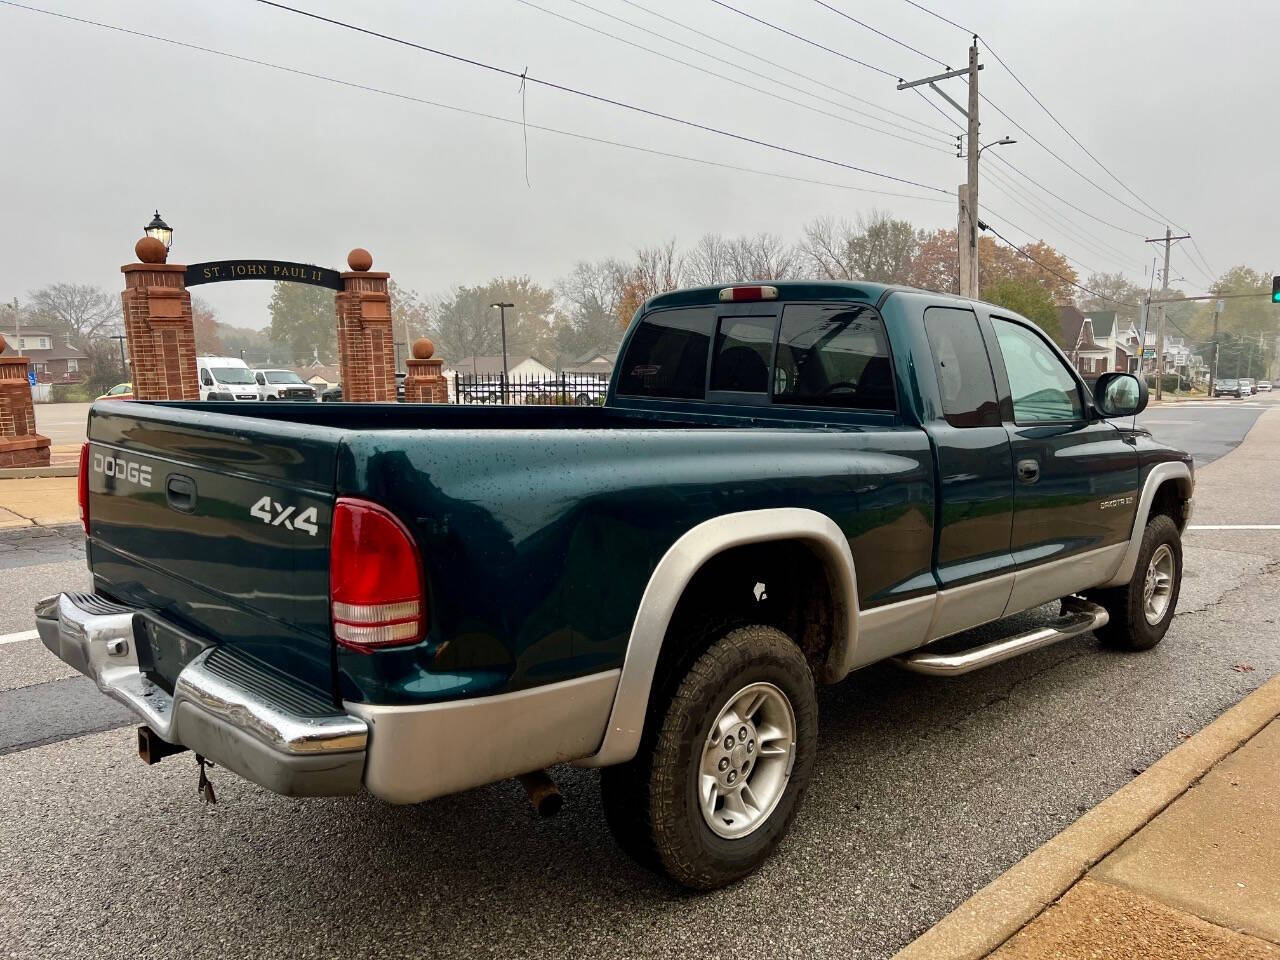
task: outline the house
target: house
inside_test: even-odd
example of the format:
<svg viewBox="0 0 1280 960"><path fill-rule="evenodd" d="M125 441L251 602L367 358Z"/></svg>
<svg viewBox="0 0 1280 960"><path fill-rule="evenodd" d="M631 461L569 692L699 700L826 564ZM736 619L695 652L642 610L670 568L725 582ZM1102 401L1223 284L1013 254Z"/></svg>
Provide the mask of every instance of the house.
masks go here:
<svg viewBox="0 0 1280 960"><path fill-rule="evenodd" d="M1057 306L1061 333L1060 347L1075 361L1074 350L1079 341L1081 329L1084 319L1084 315L1078 308L1071 304Z"/></svg>
<svg viewBox="0 0 1280 960"><path fill-rule="evenodd" d="M1076 336L1066 351L1081 374L1094 377L1108 371L1129 372L1136 370L1138 361L1137 334L1130 322L1119 319L1115 310L1086 311L1080 315ZM1064 337L1068 337L1068 324L1074 319L1064 312L1067 308L1060 308L1060 316L1063 320Z"/></svg>
<svg viewBox="0 0 1280 960"><path fill-rule="evenodd" d="M68 338L61 338L53 331L46 327L24 324L19 338L13 326L0 325L0 334L7 340L4 355L25 355L30 361L31 368L40 383L78 383L84 380L88 356L70 343Z"/></svg>
<svg viewBox="0 0 1280 960"><path fill-rule="evenodd" d="M498 356L473 356L460 358L450 363L443 372L447 376L459 375L463 377L496 378L501 376L503 366L502 357ZM555 371L536 358L529 355L509 354L507 358L508 381L556 377Z"/></svg>
<svg viewBox="0 0 1280 960"><path fill-rule="evenodd" d="M341 379L340 368L336 365L326 365L315 361L304 366L291 366L286 368L297 374L303 381L322 390L339 383Z"/></svg>
<svg viewBox="0 0 1280 960"><path fill-rule="evenodd" d="M571 377L585 378L606 381L611 377L616 359L616 352L592 350L576 358L569 364L562 367L562 373Z"/></svg>

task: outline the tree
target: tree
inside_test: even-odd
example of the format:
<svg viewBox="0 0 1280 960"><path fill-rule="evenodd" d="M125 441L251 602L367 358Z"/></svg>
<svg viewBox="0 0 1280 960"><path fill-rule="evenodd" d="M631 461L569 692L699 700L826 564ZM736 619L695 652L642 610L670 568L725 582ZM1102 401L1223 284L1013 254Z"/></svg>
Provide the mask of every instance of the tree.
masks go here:
<svg viewBox="0 0 1280 960"><path fill-rule="evenodd" d="M122 329L123 321L120 296L90 285L69 283L57 283L43 287L30 295L31 309L35 321L50 325L56 333L67 336L78 346L84 346L93 338L110 335Z"/></svg>
<svg viewBox="0 0 1280 960"><path fill-rule="evenodd" d="M1045 287L1054 303L1071 303L1078 288L1073 285L1079 277L1064 256L1051 246L1041 241L1021 245L1022 252L983 235L978 240L979 262L979 291L983 299L987 299L986 290L1000 280L1030 278Z"/></svg>
<svg viewBox="0 0 1280 960"><path fill-rule="evenodd" d="M437 345L437 355L455 362L466 356L500 356L502 342L499 310L489 306L496 302L508 302L516 305L506 310L507 347L509 357L518 354L530 354L549 364L558 358L551 322L555 303L555 292L534 282L526 275L509 278L498 277L481 286L457 286L448 294L438 297L432 305L428 327L431 338Z"/></svg>
<svg viewBox="0 0 1280 960"><path fill-rule="evenodd" d="M622 296L626 272L626 266L613 258L592 263L584 261L577 263L569 274L557 282L555 290L557 300L553 329L558 353L563 357L576 357L590 350L609 350L617 345L619 338L618 307Z"/></svg>
<svg viewBox="0 0 1280 960"><path fill-rule="evenodd" d="M943 229L930 232L922 231L917 235L918 248L905 282L910 286L931 291L954 294L958 293L958 249L957 231Z"/></svg>
<svg viewBox="0 0 1280 960"><path fill-rule="evenodd" d="M1050 337L1056 342L1061 342L1062 334L1058 309L1048 289L1032 276L1006 277L998 280L982 291L983 299L1016 312L1034 322Z"/></svg>
<svg viewBox="0 0 1280 960"><path fill-rule="evenodd" d="M206 302L198 298L193 298L192 304L193 327L196 353L200 355L223 355L225 348L217 330L219 326L215 312Z"/></svg>
<svg viewBox="0 0 1280 960"><path fill-rule="evenodd" d="M271 340L267 331L218 323L217 332L223 354L229 356L242 356L252 366L285 365L312 361L312 355L295 357L292 347L276 343Z"/></svg>
<svg viewBox="0 0 1280 960"><path fill-rule="evenodd" d="M1148 288L1141 284L1131 281L1121 273L1110 273L1092 274L1083 285L1095 291L1097 295L1078 292L1078 306L1084 312L1108 310L1116 310L1118 320L1132 323L1137 327L1141 327L1142 303L1148 293Z"/></svg>
<svg viewBox="0 0 1280 960"><path fill-rule="evenodd" d="M800 250L808 260L811 273L822 278L837 280L862 280L886 283L907 283L922 239L908 221L894 219L882 211L872 210L868 217L859 215L855 224L823 217L806 224Z"/></svg>
<svg viewBox="0 0 1280 960"><path fill-rule="evenodd" d="M673 239L662 245L637 249L635 263L628 268L623 281L618 306L618 321L620 328L626 329L636 312L645 301L659 294L673 290L683 285L684 258L677 253L676 241Z"/></svg>
<svg viewBox="0 0 1280 960"><path fill-rule="evenodd" d="M427 334L428 328L429 307L416 290L399 286L393 278L389 283L390 306L393 328L393 337L397 342L404 341L406 351L410 350L414 340Z"/></svg>
<svg viewBox="0 0 1280 960"><path fill-rule="evenodd" d="M801 260L796 248L775 234L761 233L754 236L726 238L718 234L706 234L684 259L683 282L692 285L715 285L745 281L775 281L793 279L799 276L801 271Z"/></svg>
<svg viewBox="0 0 1280 960"><path fill-rule="evenodd" d="M316 357L328 364L336 359L336 314L333 293L326 288L305 284L276 282L269 306L270 323L268 328L270 339L285 348L294 363L309 361Z"/></svg>

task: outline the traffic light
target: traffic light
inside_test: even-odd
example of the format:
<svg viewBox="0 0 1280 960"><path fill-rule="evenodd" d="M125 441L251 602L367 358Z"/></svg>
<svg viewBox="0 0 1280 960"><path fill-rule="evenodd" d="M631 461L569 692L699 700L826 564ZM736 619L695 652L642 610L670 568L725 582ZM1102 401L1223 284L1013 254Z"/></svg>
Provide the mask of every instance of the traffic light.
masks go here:
<svg viewBox="0 0 1280 960"><path fill-rule="evenodd" d="M1280 276L1273 276L1272 293L1272 299L1273 303L1280 303Z"/></svg>

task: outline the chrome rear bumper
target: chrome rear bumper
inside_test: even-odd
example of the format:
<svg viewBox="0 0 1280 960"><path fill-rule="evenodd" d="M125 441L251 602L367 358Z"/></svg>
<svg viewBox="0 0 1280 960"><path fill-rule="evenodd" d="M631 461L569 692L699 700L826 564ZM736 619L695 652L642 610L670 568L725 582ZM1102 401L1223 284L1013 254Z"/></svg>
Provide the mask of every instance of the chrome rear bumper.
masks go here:
<svg viewBox="0 0 1280 960"><path fill-rule="evenodd" d="M127 706L164 741L187 747L250 780L284 795L339 795L361 790L368 742L368 725L364 719L337 712L330 715L300 715L249 685L239 682L211 661L218 648L210 648L197 655L179 672L172 696L145 678L139 669L134 631L134 611L89 594L62 594L42 600L35 609L37 629L44 645L55 655L96 682L102 692Z"/></svg>

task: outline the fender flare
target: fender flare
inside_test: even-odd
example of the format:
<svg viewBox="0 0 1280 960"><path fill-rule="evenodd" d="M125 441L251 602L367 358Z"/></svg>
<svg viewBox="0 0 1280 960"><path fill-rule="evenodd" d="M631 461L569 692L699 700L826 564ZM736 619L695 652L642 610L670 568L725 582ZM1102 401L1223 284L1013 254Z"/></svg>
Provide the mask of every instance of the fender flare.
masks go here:
<svg viewBox="0 0 1280 960"><path fill-rule="evenodd" d="M1163 483L1171 480L1179 484L1188 499L1192 495L1193 481L1191 471L1184 462L1169 461L1158 464L1152 469L1144 483L1135 514L1134 523L1126 550L1114 575L1100 586L1105 587L1115 587L1127 585L1131 580L1135 571L1143 535L1150 513L1156 492Z"/></svg>
<svg viewBox="0 0 1280 960"><path fill-rule="evenodd" d="M774 508L732 513L705 520L682 535L664 554L649 579L634 620L614 701L600 749L593 755L578 762L580 766L596 767L626 762L636 755L643 730L656 666L672 615L689 582L705 563L726 550L755 543L786 540L803 540L819 550L837 592L837 623L844 631L833 639L824 672L835 679L848 674L857 642L858 599L855 569L847 538L835 522L821 512L800 508Z"/></svg>

